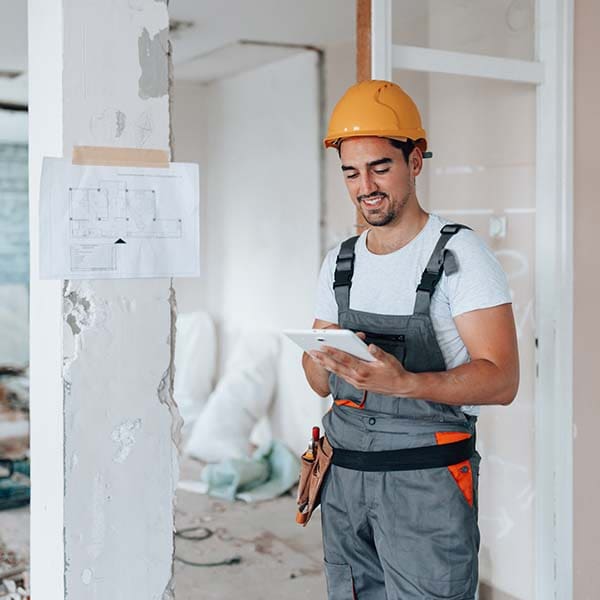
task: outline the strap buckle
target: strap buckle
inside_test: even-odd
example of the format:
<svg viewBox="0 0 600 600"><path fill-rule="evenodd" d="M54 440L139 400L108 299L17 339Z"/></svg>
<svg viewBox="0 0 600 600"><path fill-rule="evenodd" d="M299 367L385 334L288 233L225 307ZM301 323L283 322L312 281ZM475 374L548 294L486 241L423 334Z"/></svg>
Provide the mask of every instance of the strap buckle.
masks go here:
<svg viewBox="0 0 600 600"><path fill-rule="evenodd" d="M461 229L465 227L459 224L447 224L442 227L440 233L444 234L453 235L457 233Z"/></svg>
<svg viewBox="0 0 600 600"><path fill-rule="evenodd" d="M442 272L441 269L438 271L425 270L423 274L420 282L417 288L417 291L426 291L430 296L434 293L435 288L441 277Z"/></svg>
<svg viewBox="0 0 600 600"><path fill-rule="evenodd" d="M351 283L353 272L355 259L354 254L350 257L339 257L336 261L336 267L333 287L335 288L345 286L349 286Z"/></svg>

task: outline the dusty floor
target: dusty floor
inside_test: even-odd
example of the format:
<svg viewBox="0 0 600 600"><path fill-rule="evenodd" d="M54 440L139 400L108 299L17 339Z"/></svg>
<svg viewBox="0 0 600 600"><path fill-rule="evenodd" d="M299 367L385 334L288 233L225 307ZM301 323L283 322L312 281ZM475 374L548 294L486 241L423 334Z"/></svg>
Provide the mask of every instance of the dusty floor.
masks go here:
<svg viewBox="0 0 600 600"><path fill-rule="evenodd" d="M326 597L323 569L319 512L305 529L294 523L295 501L291 495L255 505L219 501L207 496L181 490L177 492L176 526L179 530L196 526L206 527L214 533L208 539L197 541L176 538L176 556L191 562L218 562L237 557L242 560L238 564L210 567L189 566L177 560L174 565L176 590L176 600L227 600L241 597L245 600L303 600L307 598L322 599ZM183 461L181 468L181 479L196 479L201 466L193 461ZM188 532L193 536L203 536L203 530Z"/></svg>
<svg viewBox="0 0 600 600"><path fill-rule="evenodd" d="M176 600L226 600L242 597L246 600L305 600L310 597L316 600L326 597L322 561L321 535L318 512L305 529L294 522L295 501L291 495L255 505L219 501L204 495L183 491L177 491L176 525L178 529L199 526L208 528L213 535L202 541L177 538L175 555L191 562L212 563L239 557L239 564L210 567L189 566L176 559L174 566L176 593ZM28 565L29 541L29 508L0 511L0 575L22 565ZM197 479L201 466L193 461L183 460L181 467L182 479ZM186 535L199 537L207 534L199 529Z"/></svg>
<svg viewBox="0 0 600 600"><path fill-rule="evenodd" d="M26 594L16 593L20 586L28 588L29 544L29 507L0 510L0 600L8 597L13 598L28 598ZM29 441L28 436L27 380L20 372L16 377L10 368L0 366L0 458L18 460L25 459L28 454ZM11 479L22 485L28 485L28 477L16 472ZM3 486L2 497L6 500L9 489ZM10 483L7 479L2 479L2 485ZM2 468L2 476L6 475L6 468ZM9 496L14 500L14 488Z"/></svg>

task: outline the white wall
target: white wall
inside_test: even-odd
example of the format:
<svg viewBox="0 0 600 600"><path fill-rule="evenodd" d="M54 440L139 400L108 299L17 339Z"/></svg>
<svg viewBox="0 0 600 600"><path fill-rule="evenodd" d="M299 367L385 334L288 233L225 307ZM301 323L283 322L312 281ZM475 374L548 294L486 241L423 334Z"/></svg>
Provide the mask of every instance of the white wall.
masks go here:
<svg viewBox="0 0 600 600"><path fill-rule="evenodd" d="M279 331L285 328L310 326L313 318L314 285L320 262L319 232L320 206L320 153L317 53L305 52L205 86L203 90L180 84L176 86L174 121L177 158L196 156L201 166L203 217L201 231L204 238L202 262L203 276L197 280L176 280L179 308L204 308L217 321L223 346L222 359L230 352L232 341L230 333L249 328ZM271 414L273 434L298 450L304 449L312 425L319 422L324 405L307 386L300 364L300 351L284 340L280 361L278 390ZM198 119L202 107L206 121L205 129ZM186 129L189 122L197 123L192 134ZM197 144L191 138L198 135Z"/></svg>
<svg viewBox="0 0 600 600"><path fill-rule="evenodd" d="M340 167L340 162L337 152L333 149L328 149L325 154L325 252L341 241L355 234L356 215L355 210L346 190ZM356 83L356 52L355 43L346 43L327 46L325 50L325 123L327 127L330 116L335 106L347 88Z"/></svg>
<svg viewBox="0 0 600 600"><path fill-rule="evenodd" d="M203 200L207 197L207 159L208 147L206 142L208 118L207 113L207 86L186 81L176 80L172 96L172 118L173 160L180 162L191 162L200 164L200 238L201 278L176 278L176 283L178 312L189 313L201 309L208 310L206 291L207 287L208 233L210 227L208 219L208 203Z"/></svg>
<svg viewBox="0 0 600 600"><path fill-rule="evenodd" d="M199 162L202 166L207 158L208 147L205 141L208 131L207 96L211 86L176 80L174 96L173 124L174 138L174 158L179 161ZM353 206L348 196L341 173L339 158L334 150L325 151L324 172L324 212L325 246L323 253L341 240L353 234L356 220ZM355 82L355 43L328 44L324 49L325 109L324 121L327 122L333 108L346 89ZM208 308L207 297L201 292L206 286L207 273L204 269L200 279L177 279L178 305L181 312L189 312L199 307ZM205 203L201 203L203 230L201 245L203 249L202 256L206 256L207 241L206 228L208 207ZM207 178L201 175L201 196L205 198L207 191ZM315 151L320 148L321 140L318 136L315 142L317 146L310 151Z"/></svg>

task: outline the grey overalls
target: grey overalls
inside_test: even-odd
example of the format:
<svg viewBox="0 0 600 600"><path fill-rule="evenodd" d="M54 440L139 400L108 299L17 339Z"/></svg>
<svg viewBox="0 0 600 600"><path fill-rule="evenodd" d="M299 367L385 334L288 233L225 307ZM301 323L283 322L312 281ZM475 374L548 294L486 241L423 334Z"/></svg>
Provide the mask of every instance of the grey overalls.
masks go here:
<svg viewBox="0 0 600 600"><path fill-rule="evenodd" d="M324 551L329 600L413 600L420 599L471 600L475 597L478 575L477 485L479 456L474 450L475 418L468 416L458 407L416 399L386 396L358 390L332 373L329 383L334 404L323 420L325 432L334 450L334 460L323 486L321 497ZM417 290L414 312L409 316L382 315L349 309L356 237L346 240L342 245L337 260L334 286L340 327L366 332L367 340L394 354L410 372L443 371L446 366L433 329L429 313L430 300L444 268L448 274L458 269L455 258L445 247L448 240L464 226L445 225ZM420 468L365 470L358 465L342 466L344 457L335 459L345 451L356 451L357 459L373 457L375 452L421 448L403 453L420 465L418 454L441 448L423 448L447 444L446 448L472 444L466 458L451 466Z"/></svg>

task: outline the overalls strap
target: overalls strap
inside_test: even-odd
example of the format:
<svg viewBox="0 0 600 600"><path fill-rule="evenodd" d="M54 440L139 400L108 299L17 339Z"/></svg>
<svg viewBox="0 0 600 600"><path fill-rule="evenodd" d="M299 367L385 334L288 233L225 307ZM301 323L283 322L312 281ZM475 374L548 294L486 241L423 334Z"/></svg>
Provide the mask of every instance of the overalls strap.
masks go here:
<svg viewBox="0 0 600 600"><path fill-rule="evenodd" d="M415 301L414 314L424 314L429 315L431 298L440 279L445 269L448 275L458 271L458 266L455 258L450 250L444 248L453 235L462 229L471 229L470 227L460 224L447 224L440 231L440 237L434 249L417 288Z"/></svg>
<svg viewBox="0 0 600 600"><path fill-rule="evenodd" d="M351 288L354 267L355 255L355 246L359 236L354 236L342 242L336 262L336 266L333 286L337 304L338 304L338 313L346 312L349 308L350 286Z"/></svg>

